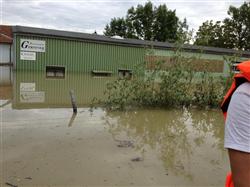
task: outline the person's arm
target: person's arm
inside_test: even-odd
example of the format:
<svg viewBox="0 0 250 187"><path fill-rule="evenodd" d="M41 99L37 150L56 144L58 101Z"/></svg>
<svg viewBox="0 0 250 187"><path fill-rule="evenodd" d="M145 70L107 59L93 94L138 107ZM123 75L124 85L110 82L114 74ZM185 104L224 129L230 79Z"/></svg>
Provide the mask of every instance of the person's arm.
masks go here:
<svg viewBox="0 0 250 187"><path fill-rule="evenodd" d="M250 187L250 153L243 152L231 149L228 149L229 156L230 160L231 167L234 186L235 187Z"/></svg>

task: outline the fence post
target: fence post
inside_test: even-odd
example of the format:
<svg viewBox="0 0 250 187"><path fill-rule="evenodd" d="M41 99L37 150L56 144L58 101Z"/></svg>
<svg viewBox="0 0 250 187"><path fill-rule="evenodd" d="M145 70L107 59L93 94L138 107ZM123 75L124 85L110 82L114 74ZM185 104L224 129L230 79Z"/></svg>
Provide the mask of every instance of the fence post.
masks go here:
<svg viewBox="0 0 250 187"><path fill-rule="evenodd" d="M77 113L77 109L76 98L73 90L70 90L71 104L72 102L73 113L77 114L75 113Z"/></svg>

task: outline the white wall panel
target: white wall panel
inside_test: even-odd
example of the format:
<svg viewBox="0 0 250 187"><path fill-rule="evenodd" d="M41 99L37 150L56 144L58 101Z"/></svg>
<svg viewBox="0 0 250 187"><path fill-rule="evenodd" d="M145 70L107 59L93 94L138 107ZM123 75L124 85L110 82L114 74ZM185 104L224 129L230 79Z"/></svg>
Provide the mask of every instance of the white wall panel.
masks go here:
<svg viewBox="0 0 250 187"><path fill-rule="evenodd" d="M8 65L1 66L1 64L6 63L11 63L10 58L10 46L9 44L5 44L1 43L0 46L0 85L7 85L11 84L11 66L6 66Z"/></svg>
<svg viewBox="0 0 250 187"><path fill-rule="evenodd" d="M7 85L11 84L10 71L10 67L6 66L0 66L0 85Z"/></svg>
<svg viewBox="0 0 250 187"><path fill-rule="evenodd" d="M8 44L0 44L0 63L9 63L10 61L10 45Z"/></svg>

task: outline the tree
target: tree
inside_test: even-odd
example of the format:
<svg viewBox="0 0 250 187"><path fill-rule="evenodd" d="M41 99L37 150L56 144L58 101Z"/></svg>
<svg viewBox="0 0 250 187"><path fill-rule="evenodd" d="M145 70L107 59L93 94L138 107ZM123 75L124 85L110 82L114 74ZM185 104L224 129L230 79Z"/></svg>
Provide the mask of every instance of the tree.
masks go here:
<svg viewBox="0 0 250 187"><path fill-rule="evenodd" d="M117 35L126 38L134 38L148 40L159 41L166 42L164 41L174 42L178 40L180 36L184 37L182 36L187 33L181 31L185 30L184 26L188 26L181 23L184 23L178 20L180 19L176 16L176 12L168 9L166 5L160 5L157 7L153 7L153 4L151 2L147 2L144 6L139 4L136 8L132 7L128 9L127 14L125 18L113 18L110 23L106 25L104 33L107 36L112 36ZM183 32L181 34L178 32ZM186 25L186 19L185 22Z"/></svg>
<svg viewBox="0 0 250 187"><path fill-rule="evenodd" d="M229 18L224 19L224 31L225 43L226 47L231 48L241 49L250 51L250 1L249 3L245 3L238 8L234 7L235 6L230 6L228 12Z"/></svg>
<svg viewBox="0 0 250 187"><path fill-rule="evenodd" d="M196 34L196 39L195 44L199 45L203 45L219 47L238 49L250 51L250 2L248 3L244 2L239 8L232 6L229 7L228 13L229 17L224 19L222 22L216 21L218 22L213 23L213 21L207 21L202 24L199 28L198 32Z"/></svg>
<svg viewBox="0 0 250 187"><path fill-rule="evenodd" d="M193 40L193 29L191 30L189 30L189 26L187 25L187 21L185 17L183 21L179 21L179 23L177 24L179 24L178 28L177 35L178 40L177 41L181 44L190 43L191 40Z"/></svg>
<svg viewBox="0 0 250 187"><path fill-rule="evenodd" d="M177 16L176 17L175 9L174 11L168 10L165 4L164 5L160 5L155 11L155 15L154 30L154 40L159 41L168 41L173 42L177 40L178 38L177 34L178 26L178 22L179 20Z"/></svg>
<svg viewBox="0 0 250 187"><path fill-rule="evenodd" d="M194 44L197 45L211 46L218 47L225 47L223 33L223 28L220 21L218 21L214 23L212 22L214 21L210 20L203 23L201 27L200 25L198 32L196 34L196 40Z"/></svg>
<svg viewBox="0 0 250 187"><path fill-rule="evenodd" d="M105 30L105 35L112 36L116 35L121 36L123 36L123 38L126 34L126 28L127 30L126 21L122 18L113 18L110 23L109 25L106 25Z"/></svg>

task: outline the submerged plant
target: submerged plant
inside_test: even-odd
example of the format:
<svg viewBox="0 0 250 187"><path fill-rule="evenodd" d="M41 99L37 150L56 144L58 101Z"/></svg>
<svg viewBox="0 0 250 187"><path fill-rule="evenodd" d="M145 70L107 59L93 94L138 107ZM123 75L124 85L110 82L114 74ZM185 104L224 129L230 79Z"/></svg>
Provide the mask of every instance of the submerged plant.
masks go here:
<svg viewBox="0 0 250 187"><path fill-rule="evenodd" d="M231 80L231 77L219 76L215 76L212 72L204 71L206 67L202 67L203 71L198 72L192 64L193 61L198 61L200 57L190 57L188 58L183 56L180 50L176 50L174 55L170 58L170 62L166 63L167 61L161 60L154 62L152 67L149 70L145 68L148 62L146 62L136 67L132 79L124 78L120 78L113 82L108 83L105 93L107 99L104 102L109 109L123 109L127 107L144 106L156 107L158 106L169 107L188 106L193 105L201 107L218 107L219 103L222 99L228 86L228 80Z"/></svg>

